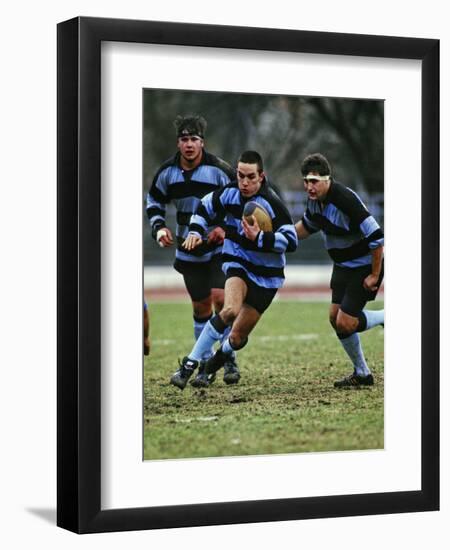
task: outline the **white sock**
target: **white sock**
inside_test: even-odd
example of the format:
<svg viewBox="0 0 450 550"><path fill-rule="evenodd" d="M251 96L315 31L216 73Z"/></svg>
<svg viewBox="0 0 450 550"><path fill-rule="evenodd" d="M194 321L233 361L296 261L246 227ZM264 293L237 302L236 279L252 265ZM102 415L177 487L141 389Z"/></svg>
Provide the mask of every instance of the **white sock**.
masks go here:
<svg viewBox="0 0 450 550"><path fill-rule="evenodd" d="M345 338L339 339L344 349L352 362L357 375L366 376L371 373L371 372L365 360L362 349L359 334L356 332Z"/></svg>
<svg viewBox="0 0 450 550"><path fill-rule="evenodd" d="M367 321L367 325L365 330L368 330L376 326L384 324L384 309L382 310L363 310L363 312L362 312L365 316Z"/></svg>

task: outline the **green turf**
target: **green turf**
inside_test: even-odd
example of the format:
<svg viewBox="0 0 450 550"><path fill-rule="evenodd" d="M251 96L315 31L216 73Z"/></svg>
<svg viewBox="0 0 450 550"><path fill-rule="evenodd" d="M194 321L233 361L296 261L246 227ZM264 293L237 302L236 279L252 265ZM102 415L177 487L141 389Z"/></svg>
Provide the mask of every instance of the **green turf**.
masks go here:
<svg viewBox="0 0 450 550"><path fill-rule="evenodd" d="M155 303L151 306L152 354L144 363L144 459L253 455L383 448L383 389L384 342L382 329L378 327L361 335L366 358L375 378L375 387L343 390L333 389L333 381L351 372L351 366L328 322L328 304L293 301L278 301L271 305L250 337L249 344L237 355L242 377L238 386L225 386L220 373L211 388L196 390L189 385L182 391L168 384L171 374L177 369L177 360L189 352L193 344L191 304ZM383 303L378 301L368 307L381 308Z"/></svg>

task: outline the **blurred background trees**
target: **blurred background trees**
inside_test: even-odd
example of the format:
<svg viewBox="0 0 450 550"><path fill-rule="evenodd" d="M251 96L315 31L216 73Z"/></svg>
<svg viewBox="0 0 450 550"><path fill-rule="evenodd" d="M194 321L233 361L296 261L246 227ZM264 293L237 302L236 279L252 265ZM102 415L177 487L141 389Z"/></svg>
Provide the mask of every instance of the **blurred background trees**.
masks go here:
<svg viewBox="0 0 450 550"><path fill-rule="evenodd" d="M239 154L246 149L256 149L262 156L269 179L275 182L296 221L302 214L305 200L300 173L300 163L307 154L320 151L330 161L335 179L358 191L374 215L383 224L384 168L384 102L380 100L286 96L170 90L144 90L144 133L143 137L144 167L143 195L145 195L159 166L176 152L176 139L173 121L178 114L202 114L208 123L205 139L205 148L235 166ZM307 241L289 261L321 262L328 261L319 240L312 238ZM173 255L160 250L149 237L149 231L144 226L144 263L170 263ZM172 219L173 212L169 209L168 221L174 226Z"/></svg>

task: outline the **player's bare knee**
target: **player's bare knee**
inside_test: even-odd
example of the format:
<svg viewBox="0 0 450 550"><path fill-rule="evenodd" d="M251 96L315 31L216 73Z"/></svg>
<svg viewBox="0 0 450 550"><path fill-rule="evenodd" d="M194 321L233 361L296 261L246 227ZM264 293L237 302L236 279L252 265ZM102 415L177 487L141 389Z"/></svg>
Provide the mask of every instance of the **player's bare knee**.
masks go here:
<svg viewBox="0 0 450 550"><path fill-rule="evenodd" d="M200 319L205 318L210 316L212 312L212 306L210 296L204 300L200 301L195 301L192 303L193 307L193 312L194 316Z"/></svg>
<svg viewBox="0 0 450 550"><path fill-rule="evenodd" d="M237 316L238 312L233 307L229 306L224 306L220 312L220 316L224 323L229 326L233 323Z"/></svg>
<svg viewBox="0 0 450 550"><path fill-rule="evenodd" d="M248 340L248 336L245 334L239 331L232 331L230 334L229 339L230 343L234 350L238 350L241 349L247 344Z"/></svg>
<svg viewBox="0 0 450 550"><path fill-rule="evenodd" d="M335 322L335 328L338 333L341 334L351 335L354 331L355 333L355 328L354 324L351 320L344 318L338 317Z"/></svg>

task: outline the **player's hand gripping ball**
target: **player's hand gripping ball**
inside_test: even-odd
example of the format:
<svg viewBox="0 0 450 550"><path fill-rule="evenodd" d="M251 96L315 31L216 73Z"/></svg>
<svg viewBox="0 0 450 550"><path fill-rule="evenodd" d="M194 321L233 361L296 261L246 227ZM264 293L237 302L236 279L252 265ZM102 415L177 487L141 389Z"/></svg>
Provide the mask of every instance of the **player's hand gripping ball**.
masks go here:
<svg viewBox="0 0 450 550"><path fill-rule="evenodd" d="M249 225L253 225L253 220L252 216L256 216L255 217L260 228L263 232L272 231L272 220L269 214L265 208L261 205L254 201L250 201L246 203L243 212L243 216L249 224Z"/></svg>

